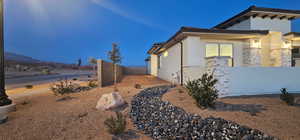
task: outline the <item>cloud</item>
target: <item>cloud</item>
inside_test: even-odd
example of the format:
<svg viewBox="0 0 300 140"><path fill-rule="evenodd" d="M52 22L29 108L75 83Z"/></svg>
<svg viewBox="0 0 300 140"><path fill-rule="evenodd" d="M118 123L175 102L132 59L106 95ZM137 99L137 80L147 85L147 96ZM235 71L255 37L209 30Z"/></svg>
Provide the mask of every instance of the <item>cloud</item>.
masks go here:
<svg viewBox="0 0 300 140"><path fill-rule="evenodd" d="M166 29L161 26L145 19L142 17L136 15L132 13L130 13L122 9L116 5L112 3L107 0L91 0L92 3L96 4L101 7L112 12L113 13L118 15L127 19L146 26L153 28L158 28L163 30Z"/></svg>

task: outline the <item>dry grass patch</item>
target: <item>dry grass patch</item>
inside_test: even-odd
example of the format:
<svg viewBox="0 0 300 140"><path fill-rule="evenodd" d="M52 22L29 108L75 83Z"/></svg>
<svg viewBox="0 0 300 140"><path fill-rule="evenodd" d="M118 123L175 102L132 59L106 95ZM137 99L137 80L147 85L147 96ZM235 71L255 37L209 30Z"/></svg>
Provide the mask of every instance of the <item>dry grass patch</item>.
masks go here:
<svg viewBox="0 0 300 140"><path fill-rule="evenodd" d="M109 140L113 138L107 131L107 129L104 124L104 121L112 115L114 115L114 112L106 111L100 111L95 109L98 99L100 99L101 95L109 93L113 91L113 86L101 88L96 88L89 91L69 95L70 97L76 99L62 102L55 101L60 98L56 96L50 91L39 94L35 94L31 96L17 98L14 100L17 104L17 111L10 114L8 122L0 126L0 140L14 140L18 139L29 140L48 140L52 139L59 140L69 139L76 140ZM150 76L128 76L123 79L121 83L118 84L119 91L124 100L129 103L134 95L138 93L141 89L134 88L134 83L140 83L143 87L147 87L164 84L167 83L163 81ZM136 130L128 116L126 118L128 123L126 132L121 137L132 139L150 140L150 138L136 131ZM122 111L125 115L129 111L129 107ZM31 102L25 106L21 104L27 101ZM10 95L14 95L13 91L10 91Z"/></svg>

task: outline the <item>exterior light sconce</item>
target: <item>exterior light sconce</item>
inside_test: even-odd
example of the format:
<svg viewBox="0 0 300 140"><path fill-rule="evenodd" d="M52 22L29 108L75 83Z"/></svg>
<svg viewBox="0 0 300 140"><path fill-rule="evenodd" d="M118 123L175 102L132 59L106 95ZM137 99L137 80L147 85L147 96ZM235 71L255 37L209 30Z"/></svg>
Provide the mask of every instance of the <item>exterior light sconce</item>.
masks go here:
<svg viewBox="0 0 300 140"><path fill-rule="evenodd" d="M261 48L261 40L259 39L254 39L250 41L251 43L251 48Z"/></svg>
<svg viewBox="0 0 300 140"><path fill-rule="evenodd" d="M287 40L285 40L283 44L282 48L291 49L292 48L292 44L291 41Z"/></svg>
<svg viewBox="0 0 300 140"><path fill-rule="evenodd" d="M168 56L168 52L166 50L163 54L164 57L167 57Z"/></svg>

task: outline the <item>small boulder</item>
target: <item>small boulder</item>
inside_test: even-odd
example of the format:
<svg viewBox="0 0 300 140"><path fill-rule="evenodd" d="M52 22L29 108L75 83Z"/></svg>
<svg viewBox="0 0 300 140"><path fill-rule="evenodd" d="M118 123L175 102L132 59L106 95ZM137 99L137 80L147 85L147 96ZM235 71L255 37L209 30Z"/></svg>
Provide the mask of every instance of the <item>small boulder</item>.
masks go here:
<svg viewBox="0 0 300 140"><path fill-rule="evenodd" d="M101 110L106 110L113 109L117 107L121 106L125 104L125 102L121 96L118 92L113 92L113 93L101 95L103 96L98 100L97 104L96 109Z"/></svg>

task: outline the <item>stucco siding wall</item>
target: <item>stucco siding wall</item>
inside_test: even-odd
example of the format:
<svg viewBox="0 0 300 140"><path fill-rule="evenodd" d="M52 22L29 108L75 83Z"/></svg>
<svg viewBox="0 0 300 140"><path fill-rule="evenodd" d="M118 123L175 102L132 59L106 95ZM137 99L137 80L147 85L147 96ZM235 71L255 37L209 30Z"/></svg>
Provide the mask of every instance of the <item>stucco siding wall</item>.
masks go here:
<svg viewBox="0 0 300 140"><path fill-rule="evenodd" d="M282 32L284 34L290 32L291 32L291 24L290 20L284 19L281 20L277 18L271 19L269 17L262 19L264 18L258 17L254 17L256 18L251 17L251 29L254 30L268 30Z"/></svg>
<svg viewBox="0 0 300 140"><path fill-rule="evenodd" d="M233 30L250 30L251 28L250 19L246 19L248 20L245 20L228 28L226 29Z"/></svg>
<svg viewBox="0 0 300 140"><path fill-rule="evenodd" d="M181 55L180 43L177 43L177 44L163 52L160 57L160 68L158 70L158 77L164 80L171 81L173 80L172 73L179 73L180 75L180 65L181 59L180 55ZM167 52L169 54L166 56L163 54Z"/></svg>
<svg viewBox="0 0 300 140"><path fill-rule="evenodd" d="M184 66L205 66L205 43L202 41L201 41L200 37L198 37L190 36L185 39L184 50Z"/></svg>
<svg viewBox="0 0 300 140"><path fill-rule="evenodd" d="M152 54L150 57L151 61L150 59L151 64L150 69L150 74L154 76L158 76L158 66L157 62L158 64L158 59L157 55Z"/></svg>
<svg viewBox="0 0 300 140"><path fill-rule="evenodd" d="M147 61L147 74L151 74L151 61Z"/></svg>
<svg viewBox="0 0 300 140"><path fill-rule="evenodd" d="M184 67L183 68L183 82L185 83L189 81L190 80L195 80L200 78L205 72L205 67L201 66L186 66Z"/></svg>

